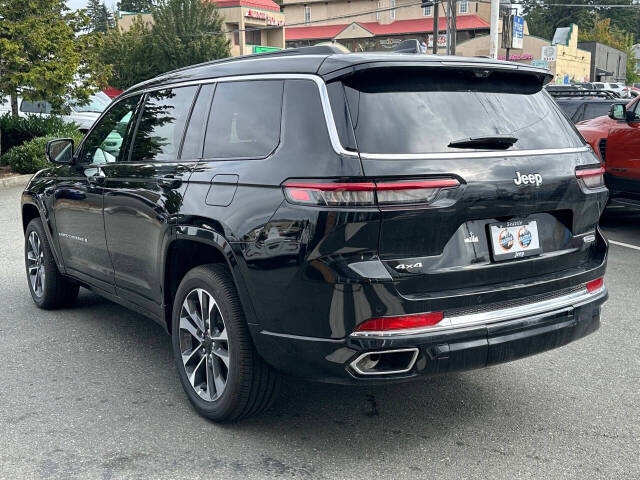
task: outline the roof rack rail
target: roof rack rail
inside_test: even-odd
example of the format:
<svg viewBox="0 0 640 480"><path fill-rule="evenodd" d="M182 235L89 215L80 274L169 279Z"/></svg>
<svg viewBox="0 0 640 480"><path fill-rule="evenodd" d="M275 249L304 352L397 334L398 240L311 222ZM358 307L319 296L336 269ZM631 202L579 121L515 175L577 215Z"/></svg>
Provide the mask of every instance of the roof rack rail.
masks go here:
<svg viewBox="0 0 640 480"><path fill-rule="evenodd" d="M237 61L249 58L278 57L281 56L308 55L322 55L343 54L349 52L345 48L337 45L323 44L313 46L293 48L289 48L281 50L245 55L214 60L184 67L167 72L163 75L170 74L199 67Z"/></svg>
<svg viewBox="0 0 640 480"><path fill-rule="evenodd" d="M548 93L554 97L598 97L612 99L616 99L621 97L617 93L610 91L598 89L554 89L552 85L547 88Z"/></svg>

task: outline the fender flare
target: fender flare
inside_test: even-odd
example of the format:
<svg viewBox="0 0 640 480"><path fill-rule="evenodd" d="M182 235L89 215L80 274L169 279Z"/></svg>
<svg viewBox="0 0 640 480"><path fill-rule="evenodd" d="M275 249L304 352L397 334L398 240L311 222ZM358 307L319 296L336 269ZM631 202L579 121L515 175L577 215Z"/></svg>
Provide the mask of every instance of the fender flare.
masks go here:
<svg viewBox="0 0 640 480"><path fill-rule="evenodd" d="M41 200L38 195L27 191L22 194L21 208L20 212L22 221L24 225L24 206L29 205L35 207L38 212L39 216L44 228L45 234L49 243L53 257L57 267L62 274L65 274L66 272L62 256L58 250L58 244L53 237L53 229L51 225L50 220L43 205Z"/></svg>
<svg viewBox="0 0 640 480"><path fill-rule="evenodd" d="M162 263L161 267L162 283L163 292L165 292L167 287L165 284L165 271L169 249L174 242L180 240L186 240L201 243L214 248L222 255L231 274L239 296L245 315L248 324L254 325L259 323L254 306L245 281L238 264L238 260L231 246L231 243L221 234L213 229L190 225L173 225L169 233L165 238L161 259Z"/></svg>

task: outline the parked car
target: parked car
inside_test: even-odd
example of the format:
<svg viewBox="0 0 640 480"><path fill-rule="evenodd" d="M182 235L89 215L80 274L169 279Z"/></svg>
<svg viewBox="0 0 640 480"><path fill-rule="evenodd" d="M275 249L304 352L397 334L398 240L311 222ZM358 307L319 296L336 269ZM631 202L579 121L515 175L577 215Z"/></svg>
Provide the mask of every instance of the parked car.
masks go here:
<svg viewBox="0 0 640 480"><path fill-rule="evenodd" d="M610 92L595 90L580 90L569 94L566 92L552 91L550 92L560 107L573 123L576 123L605 115L608 115L611 105L627 101Z"/></svg>
<svg viewBox="0 0 640 480"><path fill-rule="evenodd" d="M388 383L497 364L555 348L594 332L600 324L600 307L609 295L603 281L608 247L597 223L607 198L600 161L541 87L552 78L547 70L486 59L403 54L343 54L331 47L312 47L250 57L225 59L169 73L128 89L111 105L77 147L65 139L49 142L46 155L56 165L35 175L22 194L28 285L34 302L42 309L71 306L82 286L154 319L170 333L178 376L190 401L200 414L217 421L232 420L264 410L274 399L281 374L356 385ZM104 142L116 130L124 132L122 147L106 162Z"/></svg>
<svg viewBox="0 0 640 480"><path fill-rule="evenodd" d="M619 103L610 106L610 114L579 123L576 125L581 134L598 154L606 171L605 176L605 182L611 192L612 198L640 198L640 106L640 96L627 104Z"/></svg>
<svg viewBox="0 0 640 480"><path fill-rule="evenodd" d="M80 104L76 101L72 100L68 102L69 113L61 116L66 122L77 124L80 131L86 133L92 125L106 108L110 104L111 100L107 95L101 92L97 92L91 96L86 104ZM53 108L49 102L45 101L30 101L18 97L18 108L19 116L26 117L29 115L48 116L52 114ZM9 97L0 98L0 115L11 112L11 106Z"/></svg>
<svg viewBox="0 0 640 480"><path fill-rule="evenodd" d="M618 93L622 98L628 98L630 94L629 93L629 88L622 83L598 82L592 82L593 88L611 91Z"/></svg>

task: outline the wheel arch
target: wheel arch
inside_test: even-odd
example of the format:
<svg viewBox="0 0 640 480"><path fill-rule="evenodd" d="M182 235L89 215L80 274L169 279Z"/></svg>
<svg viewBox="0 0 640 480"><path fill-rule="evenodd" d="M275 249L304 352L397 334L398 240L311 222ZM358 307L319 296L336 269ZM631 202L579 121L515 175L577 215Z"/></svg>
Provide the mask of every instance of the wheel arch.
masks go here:
<svg viewBox="0 0 640 480"><path fill-rule="evenodd" d="M179 284L189 270L201 265L216 263L224 264L231 275L237 290L248 323L255 323L255 312L231 245L220 233L209 229L192 226L177 226L166 245L163 257L162 273L164 314L167 331L171 334L171 327L173 303Z"/></svg>

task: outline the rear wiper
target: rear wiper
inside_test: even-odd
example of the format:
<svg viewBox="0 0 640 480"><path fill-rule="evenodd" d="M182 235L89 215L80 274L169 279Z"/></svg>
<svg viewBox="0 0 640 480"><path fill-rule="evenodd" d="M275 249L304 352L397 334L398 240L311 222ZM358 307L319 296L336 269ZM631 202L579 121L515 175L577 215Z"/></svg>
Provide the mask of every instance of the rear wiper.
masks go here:
<svg viewBox="0 0 640 480"><path fill-rule="evenodd" d="M519 140L515 137L506 136L500 135L488 136L474 137L463 139L455 140L449 143L447 147L458 148L469 148L492 149L508 149Z"/></svg>

